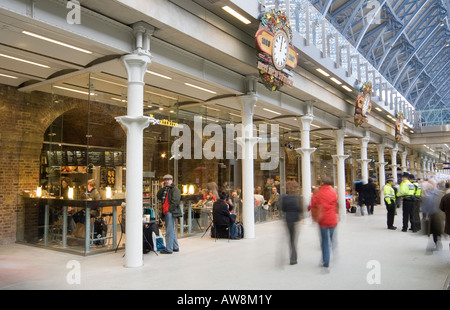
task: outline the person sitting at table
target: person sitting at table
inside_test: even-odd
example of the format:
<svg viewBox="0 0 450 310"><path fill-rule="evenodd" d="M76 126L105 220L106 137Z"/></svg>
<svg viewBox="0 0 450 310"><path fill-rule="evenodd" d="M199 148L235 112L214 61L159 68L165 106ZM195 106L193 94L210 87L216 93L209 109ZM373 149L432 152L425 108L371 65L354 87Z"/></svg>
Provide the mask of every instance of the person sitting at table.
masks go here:
<svg viewBox="0 0 450 310"><path fill-rule="evenodd" d="M217 201L217 200L212 190L208 190L208 192L204 194L203 199L203 200L208 201L213 200L214 202Z"/></svg>
<svg viewBox="0 0 450 310"><path fill-rule="evenodd" d="M101 196L99 192L95 187L96 185L94 179L90 179L89 181L88 179L86 195L88 199L90 198L93 200L101 200Z"/></svg>
<svg viewBox="0 0 450 310"><path fill-rule="evenodd" d="M68 177L64 177L61 181L61 196L65 199L69 199L68 195L69 193L69 187L72 187L72 182L70 178Z"/></svg>
<svg viewBox="0 0 450 310"><path fill-rule="evenodd" d="M213 193L212 194L212 190L210 190L204 194L202 202L203 207L212 207L213 203L217 201L217 200Z"/></svg>
<svg viewBox="0 0 450 310"><path fill-rule="evenodd" d="M230 239L238 239L237 234L237 230L235 222L235 217L230 212L228 204L226 203L227 195L224 191L219 196L219 200L215 201L213 205L213 230L220 237L228 236L227 230L223 227L227 226L230 230Z"/></svg>

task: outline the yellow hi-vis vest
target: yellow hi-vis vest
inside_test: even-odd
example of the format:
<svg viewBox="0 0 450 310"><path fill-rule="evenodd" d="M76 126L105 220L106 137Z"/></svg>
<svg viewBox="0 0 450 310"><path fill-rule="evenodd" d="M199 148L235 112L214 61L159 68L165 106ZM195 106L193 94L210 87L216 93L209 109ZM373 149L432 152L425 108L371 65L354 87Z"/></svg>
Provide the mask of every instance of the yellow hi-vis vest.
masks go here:
<svg viewBox="0 0 450 310"><path fill-rule="evenodd" d="M418 182L414 182L413 185L415 185L415 194L413 194L417 197L420 197L421 195L421 186Z"/></svg>
<svg viewBox="0 0 450 310"><path fill-rule="evenodd" d="M391 185L392 184L387 183L384 187L383 190L384 194L384 198L388 204L396 203L395 202L396 198L395 196L395 192Z"/></svg>
<svg viewBox="0 0 450 310"><path fill-rule="evenodd" d="M406 181L402 181L399 187L399 189L397 193L397 197L401 197L404 199L409 200L413 200L415 191L415 186L408 180L404 180Z"/></svg>

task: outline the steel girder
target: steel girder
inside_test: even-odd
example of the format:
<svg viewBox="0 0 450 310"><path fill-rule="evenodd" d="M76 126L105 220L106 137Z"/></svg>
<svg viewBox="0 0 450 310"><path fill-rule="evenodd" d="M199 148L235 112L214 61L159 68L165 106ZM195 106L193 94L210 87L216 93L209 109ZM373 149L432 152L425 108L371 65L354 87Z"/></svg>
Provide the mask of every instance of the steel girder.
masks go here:
<svg viewBox="0 0 450 310"><path fill-rule="evenodd" d="M450 0L386 0L309 0L313 5L331 22L338 31L342 33L375 68L418 110L426 108L431 109L450 106L448 91L449 85L450 69L448 65L450 54L448 46L449 42L448 8Z"/></svg>

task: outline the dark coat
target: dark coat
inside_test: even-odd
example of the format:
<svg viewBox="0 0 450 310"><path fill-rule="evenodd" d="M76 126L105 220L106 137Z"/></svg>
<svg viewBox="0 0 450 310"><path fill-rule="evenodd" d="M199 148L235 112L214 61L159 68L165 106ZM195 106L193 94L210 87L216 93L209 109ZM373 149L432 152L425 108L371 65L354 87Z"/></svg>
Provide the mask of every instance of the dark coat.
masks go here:
<svg viewBox="0 0 450 310"><path fill-rule="evenodd" d="M440 206L439 207L445 214L445 226L444 231L445 233L450 235L450 193L443 196L440 202Z"/></svg>
<svg viewBox="0 0 450 310"><path fill-rule="evenodd" d="M291 223L299 221L301 216L302 211L301 204L301 200L300 196L284 194L280 196L280 201L281 209L285 214L285 218L286 222Z"/></svg>
<svg viewBox="0 0 450 310"><path fill-rule="evenodd" d="M363 186L363 192L362 192L364 199L365 204L367 205L371 205L375 204L377 197L377 189L375 183L369 182Z"/></svg>
<svg viewBox="0 0 450 310"><path fill-rule="evenodd" d="M173 217L177 218L182 216L182 212L179 206L181 198L181 193L179 189L175 186L170 186L169 191L168 199L169 203L169 210L167 211L171 212ZM162 188L158 191L157 196L157 198L162 201L163 199L164 192L164 188Z"/></svg>
<svg viewBox="0 0 450 310"><path fill-rule="evenodd" d="M234 218L230 213L227 203L223 200L220 199L213 203L213 221L214 225L230 225L234 223Z"/></svg>

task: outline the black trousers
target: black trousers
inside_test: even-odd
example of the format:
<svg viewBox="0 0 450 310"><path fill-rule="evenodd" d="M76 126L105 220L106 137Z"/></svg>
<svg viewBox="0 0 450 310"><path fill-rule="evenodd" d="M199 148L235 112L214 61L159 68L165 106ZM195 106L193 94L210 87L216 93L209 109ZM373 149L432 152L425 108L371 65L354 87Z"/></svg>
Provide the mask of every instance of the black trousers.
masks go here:
<svg viewBox="0 0 450 310"><path fill-rule="evenodd" d="M297 249L296 247L297 239L296 222L286 222L287 224L287 228L289 235L289 239L290 259L290 263L292 264L296 264L297 262Z"/></svg>
<svg viewBox="0 0 450 310"><path fill-rule="evenodd" d="M419 231L421 228L420 209L420 200L417 199L414 201L412 222L412 230L415 232Z"/></svg>
<svg viewBox="0 0 450 310"><path fill-rule="evenodd" d="M413 225L413 215L414 201L412 200L403 200L403 215L402 213L403 219L403 225L402 230L407 230L408 228L408 222L412 223L411 224L411 228Z"/></svg>
<svg viewBox="0 0 450 310"><path fill-rule="evenodd" d="M385 203L387 211L387 227L389 228L393 227L394 220L396 208L396 203L391 201L390 205L385 198Z"/></svg>

